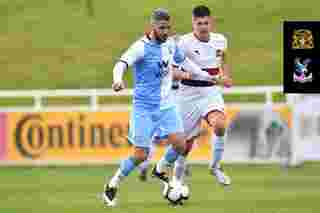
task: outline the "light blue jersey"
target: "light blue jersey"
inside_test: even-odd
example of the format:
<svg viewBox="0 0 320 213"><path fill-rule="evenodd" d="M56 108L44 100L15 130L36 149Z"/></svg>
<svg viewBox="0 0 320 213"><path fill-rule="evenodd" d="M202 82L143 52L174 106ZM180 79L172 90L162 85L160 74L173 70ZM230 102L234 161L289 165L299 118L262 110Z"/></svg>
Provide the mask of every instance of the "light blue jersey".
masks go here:
<svg viewBox="0 0 320 213"><path fill-rule="evenodd" d="M185 58L184 54L177 47L174 41L170 39L164 43L160 44L148 39L147 37L143 37L143 38L134 43L125 53L120 60L124 62L129 66L133 66L134 76L133 110L131 114L130 124L129 139L135 146L142 147L149 147L153 134L161 128L161 132L165 132L166 135L179 132L183 132L183 128L182 121L176 108L171 94L172 78L169 65L173 63L178 65L184 62Z"/></svg>
<svg viewBox="0 0 320 213"><path fill-rule="evenodd" d="M170 63L181 64L185 59L184 53L178 49L173 39L169 39L164 43L160 44L153 41L144 36L144 37L134 43L123 55L120 60L133 67L134 75L134 91L133 100L134 108L152 111L161 106L169 105L171 101L170 92L172 80L171 74L169 71L169 67Z"/></svg>

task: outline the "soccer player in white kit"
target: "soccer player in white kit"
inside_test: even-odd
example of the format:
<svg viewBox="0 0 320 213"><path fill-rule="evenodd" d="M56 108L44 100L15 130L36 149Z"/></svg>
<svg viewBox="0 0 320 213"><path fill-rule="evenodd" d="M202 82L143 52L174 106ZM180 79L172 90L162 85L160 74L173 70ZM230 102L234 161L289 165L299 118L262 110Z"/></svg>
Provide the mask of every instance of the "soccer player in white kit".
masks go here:
<svg viewBox="0 0 320 213"><path fill-rule="evenodd" d="M224 103L221 87L232 87L232 82L229 65L226 62L227 40L223 34L210 32L215 26L214 19L211 15L208 7L201 5L194 8L192 12L192 22L193 32L182 36L179 42L179 47L189 59L202 68L203 71L208 73L213 76L217 76L217 80L216 84L212 83L201 77L196 76L190 80L182 80L178 91L176 101L183 119L184 131L189 149L184 156L180 156L176 162L174 175L174 179L179 180L183 179L185 164L185 158L191 150L194 139L200 132L200 124L202 119L205 119L212 128L213 136L211 140L212 146L212 161L210 165L210 170L220 184L225 185L231 185L231 180L224 172L220 162L223 156L225 140L226 124L226 119Z"/></svg>

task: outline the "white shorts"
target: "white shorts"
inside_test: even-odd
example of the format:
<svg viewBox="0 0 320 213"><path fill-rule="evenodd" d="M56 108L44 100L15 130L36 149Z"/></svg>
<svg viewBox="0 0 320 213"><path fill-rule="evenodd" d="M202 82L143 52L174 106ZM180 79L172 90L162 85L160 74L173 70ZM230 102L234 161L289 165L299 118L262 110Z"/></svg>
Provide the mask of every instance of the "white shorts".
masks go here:
<svg viewBox="0 0 320 213"><path fill-rule="evenodd" d="M224 102L222 92L219 88L210 87L204 88L196 88L192 87L182 86L177 93L176 100L177 105L183 121L184 133L187 139L198 136L200 134L201 126L201 120L206 117L209 112L214 111L220 111L224 113Z"/></svg>

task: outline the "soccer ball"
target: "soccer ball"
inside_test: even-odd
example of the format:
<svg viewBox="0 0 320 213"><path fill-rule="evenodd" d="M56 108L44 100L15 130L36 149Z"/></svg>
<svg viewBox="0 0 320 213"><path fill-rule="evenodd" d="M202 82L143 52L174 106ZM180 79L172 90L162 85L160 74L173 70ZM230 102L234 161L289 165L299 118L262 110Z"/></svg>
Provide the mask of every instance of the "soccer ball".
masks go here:
<svg viewBox="0 0 320 213"><path fill-rule="evenodd" d="M186 185L182 185L181 188L181 193L182 197L184 200L188 200L190 195L190 191L188 186Z"/></svg>
<svg viewBox="0 0 320 213"><path fill-rule="evenodd" d="M182 205L183 196L182 195L182 189L180 184L177 184L173 182L169 182L168 184L165 184L163 192L163 196L171 203L169 204L178 205Z"/></svg>
<svg viewBox="0 0 320 213"><path fill-rule="evenodd" d="M182 185L181 183L171 181L169 184L165 184L165 186L163 192L163 196L171 203L169 204L178 205L183 205L183 200L187 200L189 197L189 189L186 185Z"/></svg>

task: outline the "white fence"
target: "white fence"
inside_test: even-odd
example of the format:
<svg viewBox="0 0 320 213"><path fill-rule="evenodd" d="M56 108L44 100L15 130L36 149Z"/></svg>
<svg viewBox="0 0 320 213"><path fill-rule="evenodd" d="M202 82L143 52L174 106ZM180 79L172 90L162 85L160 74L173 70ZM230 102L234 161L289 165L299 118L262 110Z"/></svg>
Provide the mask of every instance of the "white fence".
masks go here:
<svg viewBox="0 0 320 213"><path fill-rule="evenodd" d="M128 104L117 105L111 104L101 104L99 100L101 97L112 96L132 96L133 90L129 88L117 93L109 89L69 89L65 90L12 90L10 91L0 90L0 98L12 98L16 100L20 98L32 98L34 104L30 105L7 105L0 108L0 112L61 112L68 112L72 111L81 112L92 111L90 112L103 111L127 111L129 107ZM249 102L244 104L235 103L235 105L246 105L241 109L245 109L250 112L252 108L261 110L267 108L263 106L273 106L273 95L276 94L282 93L282 86L236 86L228 89L224 89L224 94L243 94L250 95L257 94L264 95L265 99L264 103L253 104ZM72 106L64 104L58 106L45 104L45 100L52 97L82 97L90 99L87 105L73 105ZM296 164L298 142L301 138L294 133L297 131L291 131L290 134L291 139L289 143L291 148L291 161ZM263 113L261 118L262 118L261 122L263 122L260 129L259 137L258 141L266 141L261 139L265 133L264 123L270 119L269 113ZM293 110L293 114L298 114L295 112L297 95L286 95L286 103L291 106ZM230 148L231 151L238 152L239 148L244 147L242 143L238 143L239 147L235 145L235 149ZM293 130L299 124L293 118ZM267 143L262 143L262 146L267 146ZM271 162L265 160L261 162ZM231 153L232 157L235 154ZM243 140L247 142L247 139Z"/></svg>
<svg viewBox="0 0 320 213"><path fill-rule="evenodd" d="M12 90L8 91L4 90L0 91L0 98L33 98L33 105L29 106L12 106L0 107L0 111L4 112L13 111L96 111L103 110L108 105L99 105L99 97L108 96L130 96L134 93L132 89L126 89L120 92L115 92L110 89L68 89L66 90ZM282 87L280 86L239 86L223 90L225 94L264 94L266 103L272 103L272 95L275 93L282 93ZM90 99L89 105L73 106L65 106L61 107L45 106L43 103L43 99L52 97L86 97Z"/></svg>

